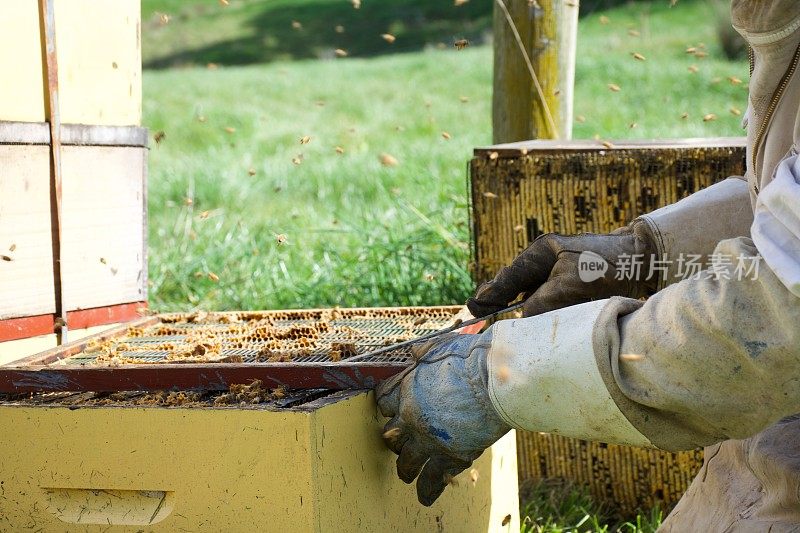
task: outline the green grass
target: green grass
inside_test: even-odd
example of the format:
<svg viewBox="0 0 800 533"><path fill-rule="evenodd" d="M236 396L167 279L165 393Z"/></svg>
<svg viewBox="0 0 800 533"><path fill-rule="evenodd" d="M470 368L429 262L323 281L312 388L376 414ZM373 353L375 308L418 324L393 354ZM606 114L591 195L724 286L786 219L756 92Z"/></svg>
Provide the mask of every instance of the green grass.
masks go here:
<svg viewBox="0 0 800 533"><path fill-rule="evenodd" d="M586 532L611 533L654 533L662 523L663 514L658 507L647 513L640 513L630 520L619 520L603 506L594 502L585 489L567 483L547 482L540 482L521 486L520 494L523 504L521 510L521 533L582 533Z"/></svg>
<svg viewBox="0 0 800 533"><path fill-rule="evenodd" d="M329 306L446 304L463 302L471 290L465 165L474 146L490 142L491 48L472 47L460 52L451 49L366 58L280 62L242 67L176 69L145 72L144 123L154 131L164 130L166 138L150 152L150 266L151 301L157 309L214 308L218 309ZM745 108L746 90L727 81L728 75L746 79L747 65L719 59L710 7L701 2L684 1L671 10L663 2L635 4L606 12L611 22L603 26L596 14L581 21L576 86L576 113L586 120L575 124L575 138L687 137L740 134L739 119L728 112L729 107ZM702 61L684 53L685 46L705 42L710 55ZM384 168L378 160L381 153L391 153L401 164ZM643 63L630 58L634 50L648 57ZM703 123L705 113L716 113L718 120ZM623 91L609 92L607 83L617 83ZM629 27L640 31L641 37L628 36ZM686 69L693 63L700 69L694 75ZM299 144L302 136L311 136L310 144ZM345 153L337 156L334 147L343 146ZM301 153L301 165L291 163Z"/></svg>
<svg viewBox="0 0 800 533"><path fill-rule="evenodd" d="M455 39L467 38L476 44L484 40L491 25L492 3L484 0L475 0L456 8L451 0L392 0L386 1L364 0L359 9L354 9L351 0L230 0L228 6L222 6L215 0L187 2L176 0L142 0L142 15L147 36L143 44L143 59L145 66L159 68L180 65L204 65L209 62L238 65L280 60L333 57L336 48L347 50L350 55L363 57L400 52L417 51L430 46L451 45ZM396 42L389 44L381 36L384 32L396 36ZM165 24L162 17L165 13L170 20Z"/></svg>

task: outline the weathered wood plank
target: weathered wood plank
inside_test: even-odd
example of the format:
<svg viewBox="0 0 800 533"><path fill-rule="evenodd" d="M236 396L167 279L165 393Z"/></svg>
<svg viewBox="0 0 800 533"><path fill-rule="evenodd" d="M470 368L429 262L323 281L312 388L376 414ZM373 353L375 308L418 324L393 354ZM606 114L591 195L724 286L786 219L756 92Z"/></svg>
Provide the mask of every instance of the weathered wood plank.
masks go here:
<svg viewBox="0 0 800 533"><path fill-rule="evenodd" d="M0 392L9 393L83 391L101 392L175 390L227 390L231 385L248 383L259 379L269 388L348 390L373 388L380 382L408 368L407 364L359 362L361 363L241 363L131 365L115 367L89 366L81 367L55 366L26 366L0 367Z"/></svg>
<svg viewBox="0 0 800 533"><path fill-rule="evenodd" d="M715 137L711 138L655 139L623 140L613 140L610 145L605 145L600 141L588 139L582 140L545 140L541 139L499 144L474 148L475 157L487 157L494 153L501 157L518 157L541 151L551 154L557 151L569 152L574 151L600 151L638 149L647 150L673 148L741 148L745 146L747 140L743 137Z"/></svg>
<svg viewBox="0 0 800 533"><path fill-rule="evenodd" d="M144 253L145 223L143 212L145 205L144 173L146 150L132 147L100 147L64 146L63 151L64 199L63 264L68 310L85 309L146 300L146 265ZM54 313L49 186L49 155L47 146L0 145L0 257L0 292L0 319Z"/></svg>

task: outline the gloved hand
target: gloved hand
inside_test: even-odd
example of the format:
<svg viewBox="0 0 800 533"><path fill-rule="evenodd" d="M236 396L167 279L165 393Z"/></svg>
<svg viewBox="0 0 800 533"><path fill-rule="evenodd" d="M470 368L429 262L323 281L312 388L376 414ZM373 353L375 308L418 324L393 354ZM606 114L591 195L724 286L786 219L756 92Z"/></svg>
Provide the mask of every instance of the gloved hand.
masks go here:
<svg viewBox="0 0 800 533"><path fill-rule="evenodd" d="M417 361L414 366L382 383L376 390L378 405L383 415L392 419L384 427L384 439L388 447L397 454L397 474L405 483L412 483L416 477L418 501L426 506L432 505L453 477L470 466L483 451L511 429L495 411L488 395L486 359L492 336L491 329L480 335L449 334L413 349Z"/></svg>
<svg viewBox="0 0 800 533"><path fill-rule="evenodd" d="M481 317L503 309L511 303L522 293L526 299L522 314L527 317L593 300L617 296L636 298L651 295L657 291L658 275L649 276L651 255L656 253L656 248L646 222L639 220L610 234L581 234L573 236L565 236L553 233L540 236L507 267L503 268L494 279L481 285L473 298L468 300L467 306L474 317ZM582 252L592 252L606 261L609 267L600 278L589 282L584 281L579 277L578 262ZM632 263L631 256L640 265L638 276L628 279L633 269L625 270L626 265L621 264L626 255L629 268ZM622 270L623 276L617 276L618 269Z"/></svg>

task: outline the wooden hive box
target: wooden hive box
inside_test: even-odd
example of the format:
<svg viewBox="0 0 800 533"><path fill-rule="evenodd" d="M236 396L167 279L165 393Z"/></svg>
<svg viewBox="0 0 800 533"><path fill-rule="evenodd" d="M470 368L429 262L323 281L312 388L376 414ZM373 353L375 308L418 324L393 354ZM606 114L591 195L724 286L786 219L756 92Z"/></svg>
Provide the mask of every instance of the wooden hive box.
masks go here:
<svg viewBox="0 0 800 533"><path fill-rule="evenodd" d="M140 128L141 111L140 0L92 1L88 0L17 0L0 5L0 152L0 338L0 364L56 345L57 279L54 267L59 264L71 339L97 331L98 327L134 318L146 301L146 130ZM54 182L49 121L61 122L60 164L63 196L61 239L57 239ZM45 14L51 13L55 29L57 76L48 76L46 47ZM57 106L51 106L51 94L57 94ZM61 262L58 258L56 245L61 247Z"/></svg>
<svg viewBox="0 0 800 533"><path fill-rule="evenodd" d="M468 473L457 476L457 486L450 486L431 508L418 504L414 486L402 483L395 474L395 455L382 443L381 428L386 420L378 414L372 392L349 391L297 398L286 396L282 405L182 406L145 405L108 398L93 399L91 394L0 401L0 418L14 431L0 439L0 479L4 481L0 505L0 531L128 531L167 532L182 531L349 532L372 531L433 532L519 532L515 442L511 433L486 451L474 464L480 475L474 484Z"/></svg>
<svg viewBox="0 0 800 533"><path fill-rule="evenodd" d="M617 142L610 148L593 141L532 141L499 145L476 149L470 167L475 279L480 283L492 278L499 269L508 264L539 235L549 232L572 234L583 232L606 233L625 225L638 216L678 200L727 177L744 174L745 162L744 138L721 138L672 141ZM679 499L702 464L702 451L670 453L583 441L548 434L518 432L519 475L521 482L532 479L564 479L588 486L593 496L609 503L621 513L630 513L638 507L647 508L658 502L669 508Z"/></svg>

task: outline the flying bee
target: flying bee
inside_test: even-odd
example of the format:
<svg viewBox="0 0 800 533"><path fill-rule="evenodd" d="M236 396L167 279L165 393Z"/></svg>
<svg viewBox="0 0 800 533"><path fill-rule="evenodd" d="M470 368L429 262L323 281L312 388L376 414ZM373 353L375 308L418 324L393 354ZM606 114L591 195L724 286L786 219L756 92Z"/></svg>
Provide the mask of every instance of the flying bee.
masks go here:
<svg viewBox="0 0 800 533"><path fill-rule="evenodd" d="M466 39L459 39L454 42L454 47L458 50L462 50L469 46L470 42Z"/></svg>

